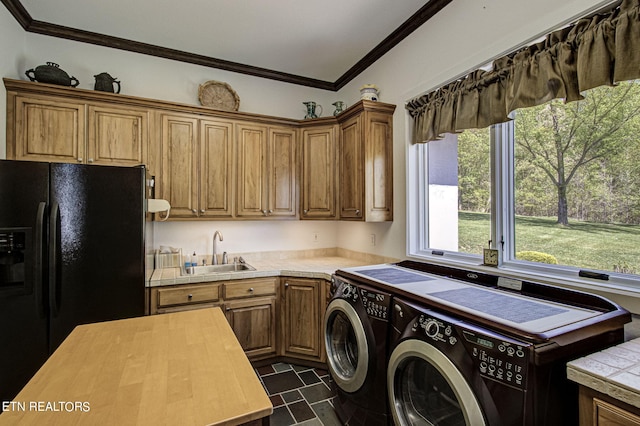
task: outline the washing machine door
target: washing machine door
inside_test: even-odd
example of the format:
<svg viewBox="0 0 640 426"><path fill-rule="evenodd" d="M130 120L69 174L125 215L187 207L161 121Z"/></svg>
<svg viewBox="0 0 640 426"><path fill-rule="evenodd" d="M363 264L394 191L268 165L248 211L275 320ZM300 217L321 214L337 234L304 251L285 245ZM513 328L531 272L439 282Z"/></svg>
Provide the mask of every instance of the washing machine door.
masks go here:
<svg viewBox="0 0 640 426"><path fill-rule="evenodd" d="M387 374L389 401L395 424L399 426L409 425L414 426L430 425L447 426L485 426L486 422L476 398L463 375L443 353L433 346L421 340L410 339L402 342L395 348L390 357Z"/></svg>
<svg viewBox="0 0 640 426"><path fill-rule="evenodd" d="M345 300L337 298L331 301L326 310L324 319L325 343L328 367L335 382L344 392L354 392L361 388L365 381L369 366L369 349L365 331L362 321L353 306Z"/></svg>

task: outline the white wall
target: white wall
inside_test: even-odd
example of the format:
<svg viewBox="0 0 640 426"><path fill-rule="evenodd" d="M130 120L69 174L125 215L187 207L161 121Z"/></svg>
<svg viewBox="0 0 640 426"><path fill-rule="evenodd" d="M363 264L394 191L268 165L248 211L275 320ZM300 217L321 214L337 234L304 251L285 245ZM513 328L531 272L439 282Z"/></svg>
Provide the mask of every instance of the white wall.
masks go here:
<svg viewBox="0 0 640 426"><path fill-rule="evenodd" d="M198 85L209 80L224 81L231 85L240 97L240 111L300 119L304 117L306 111L302 101L313 100L324 106L324 115L330 115L333 111L331 103L337 100L336 93L300 86L194 65L24 32L4 7L0 5L0 45L3 58L0 68L3 77L26 80L25 71L47 62L57 62L62 69L80 81L80 88L93 89L94 75L104 71L121 80L123 94L198 105ZM179 222L157 223L154 227L154 246L168 245L203 254L211 252L211 240L214 230L221 230L225 239L219 248L231 253L236 252L282 250L297 250L336 247L337 242L335 221L206 221L202 222ZM0 120L2 132L0 139L0 152L5 159L5 120ZM6 93L3 85L0 103L0 117L6 117ZM318 233L317 241L312 237Z"/></svg>
<svg viewBox="0 0 640 426"><path fill-rule="evenodd" d="M207 251L209 237L217 229L225 235L225 245L220 248L229 252L287 249L300 249L336 246L393 257L404 257L406 253L406 213L405 164L409 122L403 104L411 98L436 87L507 51L521 42L546 32L560 22L574 18L598 2L594 0L540 0L533 2L525 0L495 0L488 2L473 0L456 0L349 84L337 93L287 84L219 70L23 32L4 7L0 7L0 72L3 77L26 79L24 71L49 61L58 63L62 69L79 79L81 88L92 89L96 73L107 72L121 81L123 94L187 103L197 105L197 86L208 79L228 82L239 94L241 111L294 118L304 118L303 101L314 100L324 106L324 116L333 112L332 102L343 99L349 106L359 99L359 89L363 84L374 83L381 87L380 100L398 105L394 117L394 222L374 224L347 222L294 221L238 222L184 222L162 223L156 225L155 243L178 246L188 250ZM0 157L5 157L5 122L0 120ZM4 86L0 92L0 118L6 115ZM311 235L319 232L319 242L313 242ZM375 235L375 246L371 242L371 234Z"/></svg>
<svg viewBox="0 0 640 426"><path fill-rule="evenodd" d="M374 251L385 256L401 258L407 254L406 229L406 161L410 124L404 105L410 99L440 86L511 50L522 42L535 38L563 23L573 20L595 5L605 4L595 0L570 0L559 2L552 0L495 0L491 1L455 0L448 5L433 18L417 30L341 90L339 94L348 105L358 100L358 89L364 84L376 84L380 89L380 101L397 104L394 119L394 224L339 223L338 246L352 250L372 252L367 236L374 232L380 235Z"/></svg>

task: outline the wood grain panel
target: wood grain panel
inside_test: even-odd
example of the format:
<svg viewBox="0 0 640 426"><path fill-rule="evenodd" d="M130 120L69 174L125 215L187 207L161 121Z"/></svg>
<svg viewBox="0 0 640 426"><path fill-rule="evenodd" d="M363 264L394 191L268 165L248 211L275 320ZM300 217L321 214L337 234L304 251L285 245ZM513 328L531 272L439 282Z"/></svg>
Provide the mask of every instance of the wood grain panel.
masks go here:
<svg viewBox="0 0 640 426"><path fill-rule="evenodd" d="M297 198L296 173L298 161L296 155L297 151L296 146L296 130L289 128L269 128L269 178L268 182L269 198L269 216L295 216L297 211Z"/></svg>
<svg viewBox="0 0 640 426"><path fill-rule="evenodd" d="M238 139L237 148L238 155L237 170L237 203L236 212L238 216L264 216L267 209L266 177L267 163L267 128L262 126L254 126L242 124L237 126L237 135Z"/></svg>
<svg viewBox="0 0 640 426"><path fill-rule="evenodd" d="M276 342L276 298L273 296L264 298L255 298L244 300L233 301L225 303L225 308L227 319L239 342L248 357L275 354L277 349Z"/></svg>
<svg viewBox="0 0 640 426"><path fill-rule="evenodd" d="M201 143L200 156L200 186L199 213L201 217L231 217L233 213L233 126L233 122L202 120L200 126Z"/></svg>
<svg viewBox="0 0 640 426"><path fill-rule="evenodd" d="M312 218L335 219L336 215L336 178L337 168L335 159L336 151L336 126L324 126L315 128L304 129L302 133L303 146L302 199L302 218Z"/></svg>
<svg viewBox="0 0 640 426"><path fill-rule="evenodd" d="M166 199L171 203L171 217L195 217L197 213L198 188L197 173L197 162L196 155L198 151L197 141L198 119L188 116L162 114L161 119L162 133L161 131L162 173L161 198Z"/></svg>
<svg viewBox="0 0 640 426"><path fill-rule="evenodd" d="M81 163L85 161L85 106L81 104L43 98L17 96L15 103L15 134L16 138L15 159L20 160L43 161L74 163Z"/></svg>
<svg viewBox="0 0 640 426"><path fill-rule="evenodd" d="M392 123L392 115L374 112L369 112L368 117L368 127L365 134L366 146L365 163L366 198L367 220L374 221L386 221L393 220L393 150Z"/></svg>
<svg viewBox="0 0 640 426"><path fill-rule="evenodd" d="M321 281L290 278L285 278L283 288L283 300L282 308L284 313L283 318L283 340L284 354L291 356L301 355L311 357L318 357L320 353L320 301Z"/></svg>
<svg viewBox="0 0 640 426"><path fill-rule="evenodd" d="M361 117L357 116L342 124L341 128L340 149L340 216L342 219L353 218L361 219L364 209L364 173L363 169L364 159L364 151L361 126Z"/></svg>
<svg viewBox="0 0 640 426"><path fill-rule="evenodd" d="M120 108L112 106L88 105L88 163L122 166L134 166L142 164L146 164L149 126L149 112L145 110L139 110L128 108Z"/></svg>
<svg viewBox="0 0 640 426"><path fill-rule="evenodd" d="M234 281L230 281L224 284L224 299L230 299L243 298L268 295L276 294L277 278L264 278L262 279L258 279Z"/></svg>

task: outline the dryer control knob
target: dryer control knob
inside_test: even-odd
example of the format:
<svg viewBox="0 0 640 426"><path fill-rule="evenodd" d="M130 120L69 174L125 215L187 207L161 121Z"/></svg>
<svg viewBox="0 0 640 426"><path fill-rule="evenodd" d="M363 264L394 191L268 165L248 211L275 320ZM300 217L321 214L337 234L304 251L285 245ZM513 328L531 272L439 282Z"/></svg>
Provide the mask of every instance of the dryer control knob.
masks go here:
<svg viewBox="0 0 640 426"><path fill-rule="evenodd" d="M432 338L434 338L438 335L439 329L439 327L436 321L431 320L426 323L424 327L426 335Z"/></svg>

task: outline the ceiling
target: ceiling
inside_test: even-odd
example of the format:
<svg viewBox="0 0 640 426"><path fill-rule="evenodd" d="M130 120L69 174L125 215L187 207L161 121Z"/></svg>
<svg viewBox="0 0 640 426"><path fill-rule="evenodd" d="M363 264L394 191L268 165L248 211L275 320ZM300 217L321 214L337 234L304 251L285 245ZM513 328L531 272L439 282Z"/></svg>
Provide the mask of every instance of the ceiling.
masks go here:
<svg viewBox="0 0 640 426"><path fill-rule="evenodd" d="M330 90L338 90L421 25L453 0L330 0L312 1L290 0L110 0L106 1L86 0L0 0L26 31L100 45L282 81Z"/></svg>

